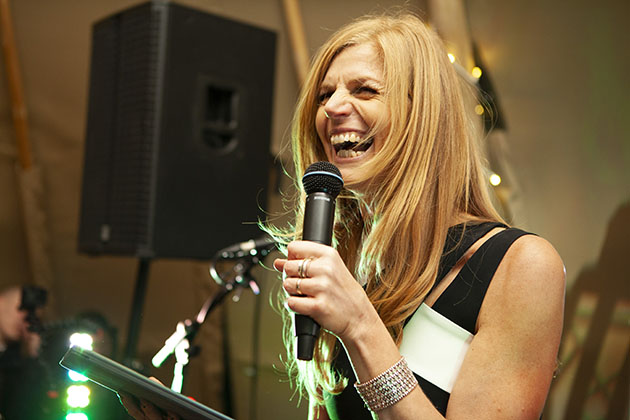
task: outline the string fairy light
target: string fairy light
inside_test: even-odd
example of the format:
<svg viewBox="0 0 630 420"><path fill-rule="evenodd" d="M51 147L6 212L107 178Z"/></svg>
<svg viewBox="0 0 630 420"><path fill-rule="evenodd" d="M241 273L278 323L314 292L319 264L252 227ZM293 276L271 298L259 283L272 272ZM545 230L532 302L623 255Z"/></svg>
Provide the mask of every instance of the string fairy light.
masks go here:
<svg viewBox="0 0 630 420"><path fill-rule="evenodd" d="M478 79L481 77L482 73L482 71L480 67L476 66L471 70L471 74L474 78Z"/></svg>

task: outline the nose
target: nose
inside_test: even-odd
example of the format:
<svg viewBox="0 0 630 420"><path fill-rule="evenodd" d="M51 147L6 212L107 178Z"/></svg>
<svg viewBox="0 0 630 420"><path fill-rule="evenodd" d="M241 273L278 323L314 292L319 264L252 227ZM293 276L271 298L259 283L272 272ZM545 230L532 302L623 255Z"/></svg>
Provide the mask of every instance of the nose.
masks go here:
<svg viewBox="0 0 630 420"><path fill-rule="evenodd" d="M329 98L326 102L324 109L328 115L331 119L343 117L349 115L352 111L352 105L350 99L350 95L346 91L339 89L334 92Z"/></svg>

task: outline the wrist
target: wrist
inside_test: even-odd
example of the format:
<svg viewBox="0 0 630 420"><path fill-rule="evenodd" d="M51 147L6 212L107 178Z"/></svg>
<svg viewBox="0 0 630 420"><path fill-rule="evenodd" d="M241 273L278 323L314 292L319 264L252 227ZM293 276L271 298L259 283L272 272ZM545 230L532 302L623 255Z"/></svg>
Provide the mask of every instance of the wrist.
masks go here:
<svg viewBox="0 0 630 420"><path fill-rule="evenodd" d="M352 329L346 335L339 337L347 353L358 381L363 382L373 378L389 368L401 358L398 348L375 310L373 310L373 315L368 316L367 314L354 324Z"/></svg>
<svg viewBox="0 0 630 420"><path fill-rule="evenodd" d="M349 320L346 329L339 335L339 339L343 342L346 350L356 352L363 354L365 350L370 349L387 335L389 338L389 334L380 317L374 308L366 297L367 305L367 309L360 311L353 311L356 315Z"/></svg>

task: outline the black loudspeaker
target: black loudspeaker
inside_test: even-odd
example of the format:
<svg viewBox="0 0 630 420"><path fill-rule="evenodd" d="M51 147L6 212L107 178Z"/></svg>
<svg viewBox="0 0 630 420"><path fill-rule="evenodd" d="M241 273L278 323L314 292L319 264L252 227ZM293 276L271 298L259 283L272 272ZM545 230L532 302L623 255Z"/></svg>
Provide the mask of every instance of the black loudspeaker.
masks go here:
<svg viewBox="0 0 630 420"><path fill-rule="evenodd" d="M276 35L272 32L164 1L153 1L126 10L95 23L93 31L89 97L79 236L79 252L89 253L148 257L208 259L221 247L259 236L257 222L266 206L267 184L272 163L269 148Z"/></svg>

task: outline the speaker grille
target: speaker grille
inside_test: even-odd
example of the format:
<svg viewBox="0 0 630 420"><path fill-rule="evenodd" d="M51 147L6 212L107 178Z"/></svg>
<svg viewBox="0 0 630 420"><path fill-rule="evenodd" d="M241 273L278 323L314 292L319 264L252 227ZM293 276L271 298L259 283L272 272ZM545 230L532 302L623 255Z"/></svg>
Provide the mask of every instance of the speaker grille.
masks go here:
<svg viewBox="0 0 630 420"><path fill-rule="evenodd" d="M86 164L84 170L83 206L82 215L90 219L81 225L80 240L80 250L92 253L107 252L117 254L151 254L144 251L150 248L151 236L150 227L152 194L158 142L157 132L159 100L159 76L163 45L161 37L164 31L166 9L158 4L137 7L95 24L93 32L93 53L91 73L90 106L86 139ZM105 206L101 195L107 196Z"/></svg>
<svg viewBox="0 0 630 420"><path fill-rule="evenodd" d="M138 9L123 15L120 20L120 31L121 37L118 86L117 132L115 137L116 155L112 183L111 246L113 251L119 250L123 252L130 251L136 248L140 250L149 248L151 239L149 230L151 215L151 198L157 143L156 113L159 101L157 85L159 68L160 42L163 8L159 7L151 7L149 11Z"/></svg>
<svg viewBox="0 0 630 420"><path fill-rule="evenodd" d="M256 225L266 204L266 188L270 165L269 142L275 55L275 33L167 2L153 1L121 12L96 23L93 29L93 46L79 241L79 252L154 257L208 259L221 247L260 235Z"/></svg>

